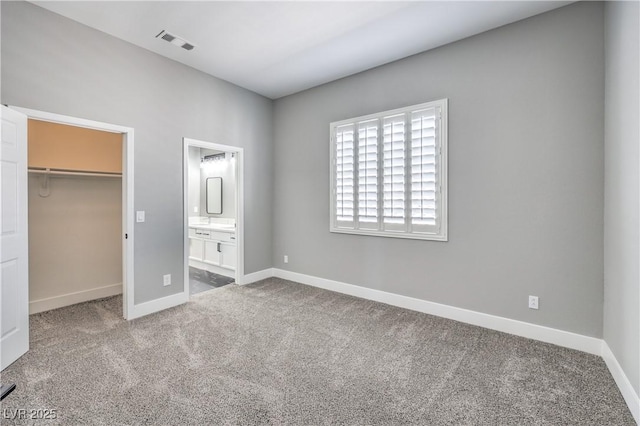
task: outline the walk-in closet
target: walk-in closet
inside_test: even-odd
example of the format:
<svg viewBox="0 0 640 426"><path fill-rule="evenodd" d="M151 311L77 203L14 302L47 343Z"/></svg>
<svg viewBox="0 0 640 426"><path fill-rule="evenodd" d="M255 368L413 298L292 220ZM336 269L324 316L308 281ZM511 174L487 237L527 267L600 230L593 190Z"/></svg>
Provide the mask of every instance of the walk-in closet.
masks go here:
<svg viewBox="0 0 640 426"><path fill-rule="evenodd" d="M28 175L29 265L29 291L30 313L42 312L60 307L122 293L123 260L122 251L122 133L113 133L37 120L28 120Z"/></svg>

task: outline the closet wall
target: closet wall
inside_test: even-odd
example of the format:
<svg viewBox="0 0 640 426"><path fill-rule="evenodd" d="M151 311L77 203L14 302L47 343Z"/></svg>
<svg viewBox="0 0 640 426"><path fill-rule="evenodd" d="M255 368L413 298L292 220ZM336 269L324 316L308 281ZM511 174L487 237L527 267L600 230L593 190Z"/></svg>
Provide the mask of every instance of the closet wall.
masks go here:
<svg viewBox="0 0 640 426"><path fill-rule="evenodd" d="M48 191L43 188L44 175L31 172L29 176L29 284L30 312L33 313L120 293L122 289L122 182L120 177L50 176ZM122 136L117 134L30 120L29 125L29 168L44 168L121 173L122 161Z"/></svg>
<svg viewBox="0 0 640 426"><path fill-rule="evenodd" d="M70 170L90 171L110 173L122 173L122 135L103 131L36 120L28 120L28 157L29 167L42 168L54 168Z"/></svg>

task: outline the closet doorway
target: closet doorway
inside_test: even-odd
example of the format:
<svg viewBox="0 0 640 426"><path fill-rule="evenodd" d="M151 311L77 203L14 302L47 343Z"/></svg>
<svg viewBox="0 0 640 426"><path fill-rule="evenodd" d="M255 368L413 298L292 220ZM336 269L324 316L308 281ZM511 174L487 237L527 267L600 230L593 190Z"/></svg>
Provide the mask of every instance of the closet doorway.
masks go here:
<svg viewBox="0 0 640 426"><path fill-rule="evenodd" d="M135 317L133 297L133 129L126 127L16 107L10 107L28 117L29 251L29 314L123 293L123 315L125 319Z"/></svg>
<svg viewBox="0 0 640 426"><path fill-rule="evenodd" d="M184 294L187 299L194 294L233 283L242 284L244 265L243 186L243 148L186 138L183 138L184 242Z"/></svg>

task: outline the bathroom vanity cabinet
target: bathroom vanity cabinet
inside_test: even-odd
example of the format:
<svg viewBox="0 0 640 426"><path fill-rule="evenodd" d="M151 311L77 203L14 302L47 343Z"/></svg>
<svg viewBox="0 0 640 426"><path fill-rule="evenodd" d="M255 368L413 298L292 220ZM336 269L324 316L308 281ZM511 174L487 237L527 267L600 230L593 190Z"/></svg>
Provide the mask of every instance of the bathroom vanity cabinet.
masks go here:
<svg viewBox="0 0 640 426"><path fill-rule="evenodd" d="M236 268L237 258L235 229L216 229L212 227L189 227L189 261L190 265L198 268L203 269L226 276L233 277Z"/></svg>

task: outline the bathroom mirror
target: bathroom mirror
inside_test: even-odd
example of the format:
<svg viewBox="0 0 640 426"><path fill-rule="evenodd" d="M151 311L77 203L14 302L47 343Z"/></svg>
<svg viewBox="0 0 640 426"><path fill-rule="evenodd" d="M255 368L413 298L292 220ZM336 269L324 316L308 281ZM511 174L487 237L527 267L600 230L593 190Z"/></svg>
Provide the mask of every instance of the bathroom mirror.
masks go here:
<svg viewBox="0 0 640 426"><path fill-rule="evenodd" d="M206 179L206 208L208 214L222 214L222 177L212 177Z"/></svg>

